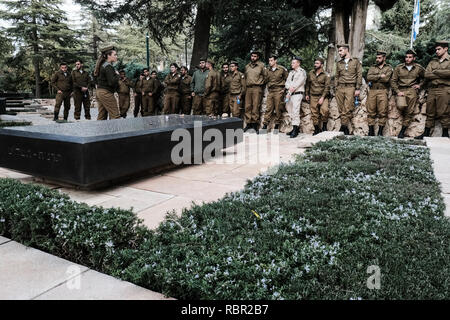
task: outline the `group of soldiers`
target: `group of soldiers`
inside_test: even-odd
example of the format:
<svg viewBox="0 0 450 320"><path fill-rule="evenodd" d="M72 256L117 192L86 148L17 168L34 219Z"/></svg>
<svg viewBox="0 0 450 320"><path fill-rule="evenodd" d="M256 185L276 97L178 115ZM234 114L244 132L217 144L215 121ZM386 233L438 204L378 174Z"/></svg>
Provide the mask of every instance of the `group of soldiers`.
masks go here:
<svg viewBox="0 0 450 320"><path fill-rule="evenodd" d="M196 71L190 77L187 67L171 64L169 73L161 85L154 70L150 75L149 69L145 68L135 82L128 79L124 71L116 72L111 64L118 60L114 46L103 49L94 74L97 78L97 96L99 103L99 120L125 118L130 106L130 93L132 88L135 100L134 117L155 115L157 102L164 87L163 114L183 114L243 117L246 124L244 131L253 130L259 134L260 112L265 88L268 92L262 130L266 130L272 121L275 125L274 129L278 131L284 110L288 112L293 128L288 134L293 139L299 134L301 104L304 99L309 103L314 127L314 135L327 130L329 111L331 77L324 69L324 60L319 57L314 60L314 69L307 73L301 66L302 58L295 56L291 62L291 72L277 63L278 58L275 54L268 57L268 68L260 61L261 53L257 51L251 52L251 60L240 73L237 61L222 64L221 73L215 70L213 61L202 58ZM376 62L367 73L369 89L367 104L369 136L375 136L375 126L378 117L378 135L382 136L387 119L389 90L392 89L396 97L396 105L403 117L402 127L398 137L402 139L413 118L419 90L427 86L428 92L426 129L419 139L429 135L436 119L442 122L443 136L447 137L450 124L450 61L447 41L439 41L435 43L436 56L425 69L415 61L416 53L411 49L405 53L405 62L393 68L386 63L386 51L376 51ZM348 44L339 44L338 48L339 60L336 64L335 95L341 121L340 131L350 135L353 112L358 103L363 79L361 62L350 54ZM90 75L83 70L83 63L79 59L73 72L69 74L66 63L62 63L59 71L52 77L52 84L58 90L55 108L55 120L57 120L61 104L64 103L64 119L67 120L72 92L75 104L75 119L80 119L82 104L84 108L86 119L90 119L89 86L93 85ZM113 96L116 91L119 97L119 106Z"/></svg>

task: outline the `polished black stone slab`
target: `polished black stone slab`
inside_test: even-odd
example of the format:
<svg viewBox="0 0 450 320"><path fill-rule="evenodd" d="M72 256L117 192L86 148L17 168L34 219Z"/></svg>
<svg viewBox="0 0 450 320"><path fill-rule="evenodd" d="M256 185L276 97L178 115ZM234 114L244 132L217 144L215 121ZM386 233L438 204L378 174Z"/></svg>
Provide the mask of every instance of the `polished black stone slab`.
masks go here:
<svg viewBox="0 0 450 320"><path fill-rule="evenodd" d="M198 160L204 149L212 142L202 139L204 132L208 129L216 129L221 132L224 148L243 141L242 129L242 120L237 118L212 118L201 116L164 115L159 116L101 121L96 121L36 126L13 127L0 130L0 167L8 168L36 176L66 183L86 188L90 188L128 176L153 169L173 164L171 156L173 148L179 144L181 140L171 141L172 133L177 129L186 129L190 136L191 149L189 154L184 155ZM201 149L194 147L194 139L201 140ZM237 135L232 139L226 139L227 133Z"/></svg>

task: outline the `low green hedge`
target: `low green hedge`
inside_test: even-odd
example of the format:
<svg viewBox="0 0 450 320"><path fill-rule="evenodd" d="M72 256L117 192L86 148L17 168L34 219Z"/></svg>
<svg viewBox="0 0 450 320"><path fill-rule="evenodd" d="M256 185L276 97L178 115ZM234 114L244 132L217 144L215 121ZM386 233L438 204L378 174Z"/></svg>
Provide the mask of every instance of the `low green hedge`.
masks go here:
<svg viewBox="0 0 450 320"><path fill-rule="evenodd" d="M450 221L443 216L444 205L432 169L428 149L415 142L376 138L372 139L353 137L336 139L318 144L293 163L282 165L276 173L261 175L248 183L243 191L230 194L218 201L184 210L181 219L172 214L154 231L147 231L130 211L97 208L72 202L66 197L42 187L24 185L10 180L0 181L0 233L123 279L176 298L189 299L448 299L450 290ZM367 267L377 265L381 272L381 288L373 291L367 287Z"/></svg>
<svg viewBox="0 0 450 320"><path fill-rule="evenodd" d="M33 124L31 122L23 121L0 121L0 128L5 127L22 126L28 126Z"/></svg>

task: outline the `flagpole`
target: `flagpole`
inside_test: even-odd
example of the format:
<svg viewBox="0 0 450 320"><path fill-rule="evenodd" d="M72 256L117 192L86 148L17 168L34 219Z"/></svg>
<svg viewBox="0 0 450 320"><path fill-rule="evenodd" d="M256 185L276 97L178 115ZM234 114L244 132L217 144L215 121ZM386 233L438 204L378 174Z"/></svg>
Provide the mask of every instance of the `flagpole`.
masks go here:
<svg viewBox="0 0 450 320"><path fill-rule="evenodd" d="M415 12L417 4L417 0L415 0L414 3L413 12L413 16L411 30L410 45L410 49L414 48L413 47L413 38L415 21L414 16L415 18Z"/></svg>

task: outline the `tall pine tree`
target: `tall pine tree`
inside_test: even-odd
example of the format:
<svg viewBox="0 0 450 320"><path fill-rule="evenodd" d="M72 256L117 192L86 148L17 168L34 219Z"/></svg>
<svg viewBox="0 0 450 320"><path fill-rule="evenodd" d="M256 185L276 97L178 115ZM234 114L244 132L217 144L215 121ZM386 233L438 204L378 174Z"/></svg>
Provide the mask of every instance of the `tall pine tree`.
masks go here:
<svg viewBox="0 0 450 320"><path fill-rule="evenodd" d="M36 99L41 97L41 65L44 58L51 58L55 60L67 58L68 54L73 53L74 48L78 45L77 35L75 31L70 30L66 22L67 19L65 13L59 7L62 1L60 0L0 0L0 3L5 7L5 11L0 12L0 18L10 22L11 26L5 29L6 33L10 36L15 39L17 45L26 48L34 68L35 90Z"/></svg>

